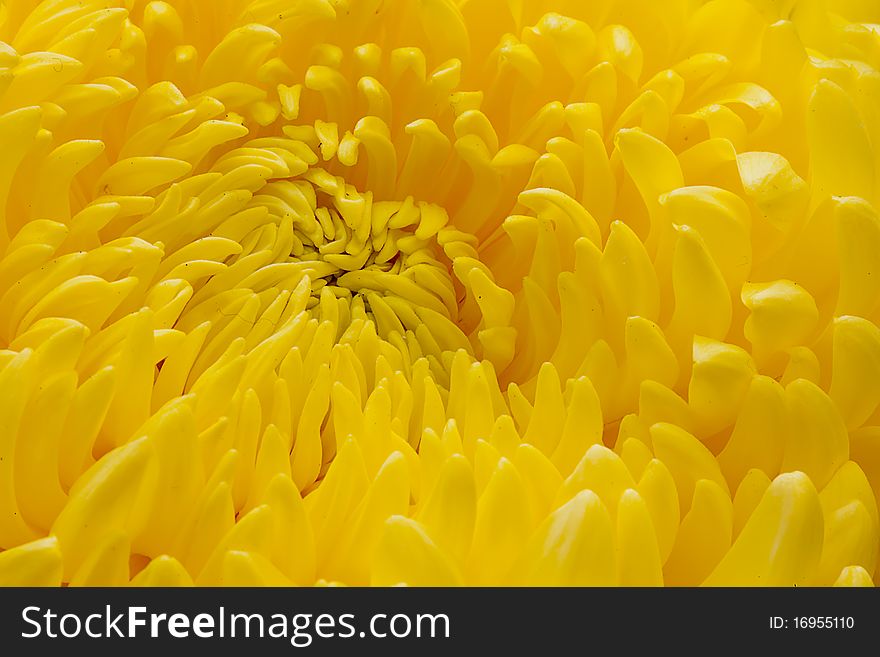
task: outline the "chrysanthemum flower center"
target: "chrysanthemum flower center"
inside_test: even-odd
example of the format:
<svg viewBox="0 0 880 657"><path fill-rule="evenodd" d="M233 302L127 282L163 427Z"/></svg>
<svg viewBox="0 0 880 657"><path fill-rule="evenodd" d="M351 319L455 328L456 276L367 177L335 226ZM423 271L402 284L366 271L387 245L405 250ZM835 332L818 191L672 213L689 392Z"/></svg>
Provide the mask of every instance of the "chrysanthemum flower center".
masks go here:
<svg viewBox="0 0 880 657"><path fill-rule="evenodd" d="M309 308L318 303L324 289L338 299L350 299L358 295L368 307L372 302L386 306L372 314L388 318L387 311L398 314L375 296L392 295L415 308L424 305L448 317L457 316L456 293L450 275L452 262L442 247L456 231L444 230L448 220L446 212L436 205L416 202L409 196L403 201L374 201L371 192L362 193L339 177L334 177L322 170L314 170L310 181L273 181L257 194L256 203L265 203L270 212L284 212L280 219L280 230L287 232L286 240L290 242L290 267L308 275L311 281L312 297ZM382 328L389 329L387 322L380 320Z"/></svg>

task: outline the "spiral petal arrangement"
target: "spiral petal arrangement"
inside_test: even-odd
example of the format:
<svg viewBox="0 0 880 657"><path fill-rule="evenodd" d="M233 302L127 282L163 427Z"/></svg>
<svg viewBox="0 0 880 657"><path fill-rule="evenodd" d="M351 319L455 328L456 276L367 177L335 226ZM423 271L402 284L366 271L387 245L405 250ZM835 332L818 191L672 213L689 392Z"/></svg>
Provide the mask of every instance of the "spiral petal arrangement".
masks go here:
<svg viewBox="0 0 880 657"><path fill-rule="evenodd" d="M0 585L874 585L880 541L880 4L867 0L8 0L0 13Z"/></svg>

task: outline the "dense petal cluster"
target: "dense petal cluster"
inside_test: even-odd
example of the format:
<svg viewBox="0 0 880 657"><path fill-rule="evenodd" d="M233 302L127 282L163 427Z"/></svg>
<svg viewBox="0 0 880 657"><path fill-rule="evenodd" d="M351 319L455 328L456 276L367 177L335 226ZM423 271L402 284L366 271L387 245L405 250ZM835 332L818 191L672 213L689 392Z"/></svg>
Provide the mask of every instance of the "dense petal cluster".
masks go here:
<svg viewBox="0 0 880 657"><path fill-rule="evenodd" d="M880 544L880 4L870 0L8 0L0 12L0 584L85 585L397 585L872 585Z"/></svg>

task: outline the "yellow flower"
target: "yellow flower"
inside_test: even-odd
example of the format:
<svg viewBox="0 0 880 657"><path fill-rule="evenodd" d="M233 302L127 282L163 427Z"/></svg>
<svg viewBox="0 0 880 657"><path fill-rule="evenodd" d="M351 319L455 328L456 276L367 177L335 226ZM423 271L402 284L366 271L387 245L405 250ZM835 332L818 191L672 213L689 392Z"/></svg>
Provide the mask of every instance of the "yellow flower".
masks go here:
<svg viewBox="0 0 880 657"><path fill-rule="evenodd" d="M880 4L869 0L7 0L0 13L0 585L277 585L327 583L391 585L870 585L877 574L880 425Z"/></svg>

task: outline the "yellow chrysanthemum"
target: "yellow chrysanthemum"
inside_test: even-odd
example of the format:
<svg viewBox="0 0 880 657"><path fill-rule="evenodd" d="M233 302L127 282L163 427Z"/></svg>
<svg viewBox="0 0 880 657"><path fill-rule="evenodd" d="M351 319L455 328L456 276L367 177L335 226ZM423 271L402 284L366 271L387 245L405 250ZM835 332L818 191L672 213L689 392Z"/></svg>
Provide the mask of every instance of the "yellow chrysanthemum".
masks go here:
<svg viewBox="0 0 880 657"><path fill-rule="evenodd" d="M414 585L871 585L877 564L880 446L880 3L863 0L8 0L0 12L0 584L165 585L409 584Z"/></svg>

